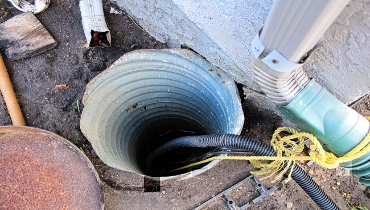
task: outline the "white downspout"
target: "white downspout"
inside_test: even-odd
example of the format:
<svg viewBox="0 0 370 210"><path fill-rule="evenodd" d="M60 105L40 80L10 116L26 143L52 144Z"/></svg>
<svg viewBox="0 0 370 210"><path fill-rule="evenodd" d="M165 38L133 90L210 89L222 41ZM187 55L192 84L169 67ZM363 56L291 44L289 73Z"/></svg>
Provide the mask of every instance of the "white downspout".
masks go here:
<svg viewBox="0 0 370 210"><path fill-rule="evenodd" d="M264 26L261 32L257 34L252 43L253 65L255 80L260 86L263 91L278 105L284 105L289 103L303 88L308 83L309 79L301 67L306 59L322 37L325 32L334 21L350 0L276 0L273 5L270 11Z"/></svg>
<svg viewBox="0 0 370 210"><path fill-rule="evenodd" d="M87 43L89 47L93 47L98 46L107 47L111 45L111 35L106 23L104 16L102 0L80 0L79 4L82 18L82 23Z"/></svg>

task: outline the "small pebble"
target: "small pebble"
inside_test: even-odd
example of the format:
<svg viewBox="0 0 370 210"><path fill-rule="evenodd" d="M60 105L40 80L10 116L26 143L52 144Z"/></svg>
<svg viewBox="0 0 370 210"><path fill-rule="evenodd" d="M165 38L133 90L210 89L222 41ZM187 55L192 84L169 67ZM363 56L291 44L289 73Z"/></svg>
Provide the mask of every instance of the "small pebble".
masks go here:
<svg viewBox="0 0 370 210"><path fill-rule="evenodd" d="M293 207L293 203L291 202L287 202L287 208L292 208Z"/></svg>

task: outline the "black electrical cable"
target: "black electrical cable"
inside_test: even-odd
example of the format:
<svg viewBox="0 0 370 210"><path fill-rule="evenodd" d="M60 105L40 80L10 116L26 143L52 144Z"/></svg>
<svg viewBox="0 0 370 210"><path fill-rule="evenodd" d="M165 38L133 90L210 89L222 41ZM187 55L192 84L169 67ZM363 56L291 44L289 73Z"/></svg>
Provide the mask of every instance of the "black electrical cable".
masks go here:
<svg viewBox="0 0 370 210"><path fill-rule="evenodd" d="M252 152L257 155L266 156L275 156L276 154L272 147L259 141L257 141L248 137L228 134L222 135L191 136L185 137L181 137L168 142L162 145L151 152L147 157L146 166L149 172L153 171L152 166L154 161L159 157L169 151L175 149L183 147L196 147L200 148L215 147L227 147L241 149ZM340 209L331 199L320 187L302 168L295 164L294 169L292 173L292 178L311 198L321 209L333 210Z"/></svg>

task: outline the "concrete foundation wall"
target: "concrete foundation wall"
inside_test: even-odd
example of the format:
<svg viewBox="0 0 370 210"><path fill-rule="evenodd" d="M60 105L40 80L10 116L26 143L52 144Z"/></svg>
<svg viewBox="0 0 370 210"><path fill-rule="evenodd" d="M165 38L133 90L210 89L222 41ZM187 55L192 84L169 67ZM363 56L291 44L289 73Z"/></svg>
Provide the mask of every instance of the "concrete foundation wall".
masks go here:
<svg viewBox="0 0 370 210"><path fill-rule="evenodd" d="M186 47L191 48L228 73L238 82L246 85L252 89L256 88L252 76L250 43L257 32L262 27L272 3L272 0L252 0L248 1L238 0L224 0L220 1L208 0L193 0L189 1L173 0L146 0L142 1L126 0L114 0L114 2L130 15L147 31L159 41L165 42L171 47ZM323 46L316 51L305 67L310 76L314 78L342 101L346 103L350 103L370 92L370 12L370 0L354 0L348 5L324 36Z"/></svg>

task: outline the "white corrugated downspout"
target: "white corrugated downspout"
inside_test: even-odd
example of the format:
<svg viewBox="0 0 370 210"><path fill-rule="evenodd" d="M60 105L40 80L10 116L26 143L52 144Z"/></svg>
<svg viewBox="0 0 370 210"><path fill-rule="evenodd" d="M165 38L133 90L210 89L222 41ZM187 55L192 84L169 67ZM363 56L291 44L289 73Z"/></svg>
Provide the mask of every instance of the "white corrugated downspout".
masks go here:
<svg viewBox="0 0 370 210"><path fill-rule="evenodd" d="M82 19L82 23L86 39L89 47L94 47L98 46L105 47L109 47L111 44L111 35L106 23L104 16L102 0L80 0L80 8Z"/></svg>
<svg viewBox="0 0 370 210"><path fill-rule="evenodd" d="M304 62L320 40L325 32L334 21L346 5L348 4L349 0L276 0L273 5L261 32L257 34L252 43L252 51L254 58L252 63L253 65L255 80L266 94L278 105L284 105L289 103L303 88L308 83L309 79L302 68Z"/></svg>

